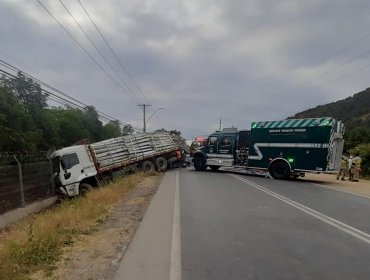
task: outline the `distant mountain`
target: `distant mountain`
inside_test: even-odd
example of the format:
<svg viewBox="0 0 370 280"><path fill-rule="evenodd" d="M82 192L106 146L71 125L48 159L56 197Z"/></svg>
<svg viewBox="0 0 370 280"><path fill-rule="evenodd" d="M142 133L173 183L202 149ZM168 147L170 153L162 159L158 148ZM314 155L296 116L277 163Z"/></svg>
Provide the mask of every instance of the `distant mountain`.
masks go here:
<svg viewBox="0 0 370 280"><path fill-rule="evenodd" d="M344 122L347 129L361 126L365 126L370 128L370 88L368 88L361 92L357 93L350 97L334 102L323 105L318 106L296 114L289 118L299 118L322 117L333 117Z"/></svg>

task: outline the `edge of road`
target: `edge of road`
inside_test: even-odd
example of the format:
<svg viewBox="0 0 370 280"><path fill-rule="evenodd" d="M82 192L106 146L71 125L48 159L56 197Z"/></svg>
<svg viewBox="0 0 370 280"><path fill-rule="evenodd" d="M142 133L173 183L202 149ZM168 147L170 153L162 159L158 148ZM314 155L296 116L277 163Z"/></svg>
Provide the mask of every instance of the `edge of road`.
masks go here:
<svg viewBox="0 0 370 280"><path fill-rule="evenodd" d="M166 172L158 188L157 192L154 196L133 239L130 244L115 273L113 279L118 280L143 280L147 279L154 280L181 280L182 275L181 256L181 238L180 215L179 182L179 170Z"/></svg>
<svg viewBox="0 0 370 280"><path fill-rule="evenodd" d="M346 190L342 188L338 187L326 186L328 185L321 184L310 182L313 185L319 187L328 189L345 193L361 197L365 198L370 199L370 196L358 193L351 191Z"/></svg>
<svg viewBox="0 0 370 280"><path fill-rule="evenodd" d="M182 280L181 252L181 233L180 210L180 205L179 182L179 170L177 170L176 173L175 197L174 207L173 222L172 236L171 257L170 276L170 280Z"/></svg>

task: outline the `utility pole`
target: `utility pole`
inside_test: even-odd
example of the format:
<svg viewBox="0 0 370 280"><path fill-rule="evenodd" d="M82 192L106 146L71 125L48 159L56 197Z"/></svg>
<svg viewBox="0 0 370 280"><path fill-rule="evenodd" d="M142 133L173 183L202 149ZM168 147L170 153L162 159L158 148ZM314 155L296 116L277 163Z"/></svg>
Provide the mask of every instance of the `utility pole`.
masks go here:
<svg viewBox="0 0 370 280"><path fill-rule="evenodd" d="M219 127L219 131L221 131L221 116L220 118Z"/></svg>
<svg viewBox="0 0 370 280"><path fill-rule="evenodd" d="M143 107L143 132L146 132L146 107L152 106L149 104L138 104L139 107Z"/></svg>

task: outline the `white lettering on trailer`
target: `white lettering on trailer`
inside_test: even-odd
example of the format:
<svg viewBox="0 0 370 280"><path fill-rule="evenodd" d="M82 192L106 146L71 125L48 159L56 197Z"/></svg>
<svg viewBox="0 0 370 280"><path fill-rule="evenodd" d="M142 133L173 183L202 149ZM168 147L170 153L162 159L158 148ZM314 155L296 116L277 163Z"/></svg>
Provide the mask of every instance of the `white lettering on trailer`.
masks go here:
<svg viewBox="0 0 370 280"><path fill-rule="evenodd" d="M263 155L259 148L265 147L280 148L328 148L329 143L323 143L325 144L319 143L255 143L253 147L257 155L255 156L249 156L249 159L254 160L261 160L263 157Z"/></svg>
<svg viewBox="0 0 370 280"><path fill-rule="evenodd" d="M297 128L293 129L289 128L290 129L271 129L270 128L269 133L286 133L301 132L306 132L306 129L304 128L305 129L301 128L303 129Z"/></svg>

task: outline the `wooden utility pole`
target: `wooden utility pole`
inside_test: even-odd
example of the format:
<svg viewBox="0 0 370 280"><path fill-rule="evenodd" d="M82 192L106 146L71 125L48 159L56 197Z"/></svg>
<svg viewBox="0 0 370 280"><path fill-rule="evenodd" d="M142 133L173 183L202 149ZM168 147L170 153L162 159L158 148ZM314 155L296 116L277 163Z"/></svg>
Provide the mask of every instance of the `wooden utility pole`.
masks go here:
<svg viewBox="0 0 370 280"><path fill-rule="evenodd" d="M149 104L138 104L139 107L143 107L143 132L146 132L146 107L152 106Z"/></svg>

